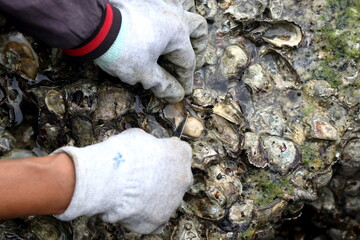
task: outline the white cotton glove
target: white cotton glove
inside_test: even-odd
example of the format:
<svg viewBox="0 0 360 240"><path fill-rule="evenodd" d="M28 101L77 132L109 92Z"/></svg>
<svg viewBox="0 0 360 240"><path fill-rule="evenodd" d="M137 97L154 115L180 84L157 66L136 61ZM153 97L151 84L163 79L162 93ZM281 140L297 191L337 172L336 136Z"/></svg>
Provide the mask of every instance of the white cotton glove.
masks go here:
<svg viewBox="0 0 360 240"><path fill-rule="evenodd" d="M186 143L176 138L158 139L140 129L133 129L127 130L100 143L82 148L72 147L62 147L51 154L66 152L73 160L76 173L76 181L74 193L70 204L64 213L54 217L64 221L68 221L81 216L91 216L99 213L103 221L114 223L118 222L128 229L142 234L159 233L167 222L172 214L181 203L184 194L192 183L191 162L191 147Z"/></svg>
<svg viewBox="0 0 360 240"><path fill-rule="evenodd" d="M205 52L207 44L207 24L205 19L199 15L188 11L193 5L192 0L151 0L113 0L109 2L120 10L122 17L121 28L116 40L107 52L94 61L98 66L111 75L119 77L122 81L132 85L137 83L141 83L145 89L150 89L157 97L165 99L170 102L178 102L182 100L185 94L191 94L193 85L193 74L196 64L199 68L203 63L203 56ZM162 54L165 61L170 63L171 73L166 70L158 64L158 59Z"/></svg>

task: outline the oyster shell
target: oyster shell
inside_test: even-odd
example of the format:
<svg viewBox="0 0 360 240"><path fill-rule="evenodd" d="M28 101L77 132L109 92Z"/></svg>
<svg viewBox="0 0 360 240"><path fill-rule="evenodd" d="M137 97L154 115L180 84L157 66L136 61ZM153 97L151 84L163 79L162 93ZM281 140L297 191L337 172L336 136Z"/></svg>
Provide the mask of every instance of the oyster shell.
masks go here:
<svg viewBox="0 0 360 240"><path fill-rule="evenodd" d="M343 147L343 149L340 157L340 161L343 165L351 167L359 167L360 165L360 150L359 152L360 146L360 137L359 139L360 134L360 130L358 128L357 130L348 132L344 135L344 139L341 144Z"/></svg>
<svg viewBox="0 0 360 240"><path fill-rule="evenodd" d="M335 141L339 140L339 136L337 131L333 125L330 122L329 118L323 113L319 111L316 111L311 115L307 121L308 125L309 123L310 129L308 135L312 138L316 139L331 140Z"/></svg>
<svg viewBox="0 0 360 240"><path fill-rule="evenodd" d="M246 150L247 155L249 162L253 165L257 167L262 168L266 167L268 164L267 160L263 157L262 149L261 149L259 140L259 136L251 132L246 132L244 136L244 139L243 143L242 148Z"/></svg>
<svg viewBox="0 0 360 240"><path fill-rule="evenodd" d="M186 240L190 239L195 240L201 240L202 238L200 224L196 219L197 218L189 218L183 217L179 222L179 223L171 235L171 240Z"/></svg>
<svg viewBox="0 0 360 240"><path fill-rule="evenodd" d="M215 129L211 131L207 131L207 133L205 137L211 138L215 138L221 141L226 151L230 154L232 153L235 154L239 151L239 147L241 140L241 135L235 130L233 126L229 124L227 120L214 114L211 115L212 123L212 127ZM214 135L214 137L211 136Z"/></svg>
<svg viewBox="0 0 360 240"><path fill-rule="evenodd" d="M218 202L219 205L228 207L232 205L242 193L242 185L240 179L238 179L236 174L237 170L232 166L227 166L223 163L221 164L212 166L209 168L207 170L210 180L206 181L206 187L205 194L211 199Z"/></svg>
<svg viewBox="0 0 360 240"><path fill-rule="evenodd" d="M262 145L263 153L268 160L269 165L271 169L280 173L281 174L286 174L299 163L300 156L297 148L293 142L289 141L277 136L266 136L262 138Z"/></svg>
<svg viewBox="0 0 360 240"><path fill-rule="evenodd" d="M55 90L49 90L46 95L45 98L45 102L46 106L50 112L52 112L59 116L61 118L64 116L65 112L65 105L63 97L61 93Z"/></svg>
<svg viewBox="0 0 360 240"><path fill-rule="evenodd" d="M246 28L252 29L245 35L250 39L255 42L259 42L261 40L266 42L276 47L282 48L286 48L299 47L303 40L303 34L301 29L298 25L293 22L291 22L284 20L275 20L273 21L261 21L249 22L250 25Z"/></svg>
<svg viewBox="0 0 360 240"><path fill-rule="evenodd" d="M95 143L94 141L93 126L92 122L88 119L84 117L80 116L74 116L71 120L71 128L74 135L76 139L75 140L77 141L77 145L82 147L85 146Z"/></svg>
<svg viewBox="0 0 360 240"><path fill-rule="evenodd" d="M14 64L0 68L0 154L11 153L18 149L32 149L31 154L44 155L63 145L81 146L101 141L130 127L138 127L159 138L173 136L186 117L193 118L203 133L182 138L193 147L193 160L194 184L187 193L181 208L173 216L161 234L145 236L127 231L117 224L104 223L98 218L79 218L67 224L66 239L181 239L186 238L209 239L274 239L280 231L275 228L285 219L301 218L309 214L300 215L305 202L304 212L314 207L313 220L305 219L299 222L315 222L312 227L332 226L332 233L349 236L358 231L359 199L358 126L360 119L358 80L358 65L355 58L345 56L351 49L356 51L356 41L343 37L356 22L337 23L334 19L348 19L352 14L345 15L327 8L327 1L235 0L196 0L196 9L207 18L209 29L209 45L205 58L206 64L195 72L193 93L186 97L175 117L164 116L170 105L136 86L129 86L99 71L92 63L75 66L68 63L60 50L50 49L34 41L40 64L36 80L27 85L23 84L22 72L16 58L17 54L9 55ZM33 217L26 220L2 221L0 225L0 239L12 238L45 238L48 236L33 233L31 221L38 222ZM323 236L310 236L313 232L299 233L301 238L326 238L322 228ZM192 1L181 1L186 10L194 11ZM1 23L3 33L12 28L8 23ZM308 203L318 197L325 197L315 206ZM355 8L347 8L345 3L341 7L353 14ZM324 36L322 29L329 29L328 35ZM61 223L55 223L57 229L63 229ZM333 26L344 27L332 32ZM320 127L316 130L316 121L321 121ZM353 27L350 32L355 33L357 28ZM0 40L0 48L4 47Z"/></svg>
<svg viewBox="0 0 360 240"><path fill-rule="evenodd" d="M229 46L224 50L224 54L221 59L219 68L222 76L227 79L234 77L237 77L240 73L246 66L248 63L249 59L246 52L240 47L236 45L231 45L233 46Z"/></svg>
<svg viewBox="0 0 360 240"><path fill-rule="evenodd" d="M204 198L189 197L189 198L182 202L182 204L180 208L183 212L191 215L195 215L201 218L211 220L219 220L224 217L225 213L225 210L216 202L208 198Z"/></svg>
<svg viewBox="0 0 360 240"><path fill-rule="evenodd" d="M263 91L268 91L271 85L271 81L269 77L265 74L262 66L258 63L255 64L250 66L246 69L244 74L242 77L242 81L248 85L254 91L252 92Z"/></svg>
<svg viewBox="0 0 360 240"><path fill-rule="evenodd" d="M252 218L253 212L255 208L253 201L249 199L246 199L244 203L236 203L230 208L229 213L229 219L233 222L240 224L246 223L246 222L251 220Z"/></svg>
<svg viewBox="0 0 360 240"><path fill-rule="evenodd" d="M192 167L199 168L197 169L205 170L209 164L213 162L214 161L218 161L219 155L218 153L212 145L212 144L206 141L196 141L191 144L193 151L193 158Z"/></svg>
<svg viewBox="0 0 360 240"><path fill-rule="evenodd" d="M84 80L79 80L69 85L65 86L64 90L66 102L66 107L70 114L78 114L85 115L83 114L89 115L96 110L98 101L97 97L97 93L98 89L96 85L90 81Z"/></svg>
<svg viewBox="0 0 360 240"><path fill-rule="evenodd" d="M38 72L39 66L39 62L38 57L28 40L20 33L16 32L13 32L8 34L0 36L0 43L1 41L0 50L0 64L4 66L11 72L17 73L26 79L35 80Z"/></svg>
<svg viewBox="0 0 360 240"><path fill-rule="evenodd" d="M106 121L116 118L124 114L129 111L134 104L134 98L132 94L125 90L126 89L110 86L103 86L98 89L98 102L96 110L93 112L92 117L95 121L101 120Z"/></svg>
<svg viewBox="0 0 360 240"><path fill-rule="evenodd" d="M312 80L303 85L303 91L311 100L315 100L317 104L318 103L322 105L326 105L331 103L333 98L331 98L335 95L336 91L329 83L323 80Z"/></svg>
<svg viewBox="0 0 360 240"><path fill-rule="evenodd" d="M242 112L238 103L229 97L227 97L227 99L223 102L218 103L214 105L213 109L213 113L222 117L229 121L238 125L244 125L244 119L242 115Z"/></svg>
<svg viewBox="0 0 360 240"><path fill-rule="evenodd" d="M2 159L13 159L24 158L35 157L36 155L31 151L23 149L14 149L12 150L6 154L0 157Z"/></svg>
<svg viewBox="0 0 360 240"><path fill-rule="evenodd" d="M173 128L174 130L179 126L181 122L185 120L186 114L185 107L183 103L179 102L180 103L170 104L166 105L162 110L162 117L168 120L173 124Z"/></svg>
<svg viewBox="0 0 360 240"><path fill-rule="evenodd" d="M212 90L201 88L197 88L195 89L194 89L192 94L191 97L192 100L191 103L197 105L194 107L198 106L205 107L212 107L214 102L215 102L216 96L216 92Z"/></svg>
<svg viewBox="0 0 360 240"><path fill-rule="evenodd" d="M202 134L205 129L203 123L198 119L194 117L191 116L190 115L186 121L183 131L183 134L189 137L194 138L199 138Z"/></svg>
<svg viewBox="0 0 360 240"><path fill-rule="evenodd" d="M300 27L294 23L293 22L281 21L276 21L265 31L262 37L263 40L277 47L298 47L302 42L303 38L303 34Z"/></svg>
<svg viewBox="0 0 360 240"><path fill-rule="evenodd" d="M250 0L235 0L232 4L230 0L226 1L231 3L229 4L223 4L224 8L228 7L227 8L225 12L226 13L230 14L234 19L241 21L241 20L245 20L254 19L262 14L267 4L265 2L267 1L260 0L262 1Z"/></svg>
<svg viewBox="0 0 360 240"><path fill-rule="evenodd" d="M269 3L269 8L271 15L272 18L275 19L280 19L282 14L283 14L284 9L284 5L283 0L270 0Z"/></svg>

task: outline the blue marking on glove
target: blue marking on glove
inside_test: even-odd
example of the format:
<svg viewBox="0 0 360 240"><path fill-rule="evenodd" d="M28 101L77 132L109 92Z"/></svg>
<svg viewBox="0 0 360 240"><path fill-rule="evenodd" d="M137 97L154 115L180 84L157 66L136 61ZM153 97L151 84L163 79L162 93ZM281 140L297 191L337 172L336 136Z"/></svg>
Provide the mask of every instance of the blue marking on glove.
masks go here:
<svg viewBox="0 0 360 240"><path fill-rule="evenodd" d="M126 162L124 161L126 160L122 159L122 155L121 153L117 153L117 156L113 158L114 163L113 164L113 168L116 169L117 169L122 162Z"/></svg>

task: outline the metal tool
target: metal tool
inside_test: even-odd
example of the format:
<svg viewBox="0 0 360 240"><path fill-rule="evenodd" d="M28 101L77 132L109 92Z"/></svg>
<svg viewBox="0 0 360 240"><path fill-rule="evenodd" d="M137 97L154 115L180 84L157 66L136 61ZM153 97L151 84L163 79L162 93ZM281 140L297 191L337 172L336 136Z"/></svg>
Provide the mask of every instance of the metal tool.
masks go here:
<svg viewBox="0 0 360 240"><path fill-rule="evenodd" d="M188 113L178 126L175 130L174 132L174 136L179 138L180 139L181 139L183 132L183 131L185 127L186 122L187 122L189 114L188 116Z"/></svg>

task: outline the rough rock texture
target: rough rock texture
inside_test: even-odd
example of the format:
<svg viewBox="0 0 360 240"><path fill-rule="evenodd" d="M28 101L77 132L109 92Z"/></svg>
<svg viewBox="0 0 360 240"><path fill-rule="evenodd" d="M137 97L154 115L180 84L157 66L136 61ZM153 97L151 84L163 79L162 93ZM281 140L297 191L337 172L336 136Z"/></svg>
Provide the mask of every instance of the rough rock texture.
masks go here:
<svg viewBox="0 0 360 240"><path fill-rule="evenodd" d="M91 63L78 66L70 65L58 49L49 49L27 36L30 45L26 55L5 46L13 46L9 23L0 18L0 153L2 158L44 155L64 145L83 146L101 141L128 128L139 127L158 137L168 137L179 133L185 116L196 121L186 131L200 133L181 137L193 146L194 184L185 196L182 205L170 221L162 234L145 236L126 231L120 225L103 223L97 217L76 219L70 223L62 223L50 217L30 217L16 220L0 221L0 239L161 239L165 240L206 239L286 239L293 237L297 239L358 239L360 235L360 162L359 158L360 120L359 33L360 29L358 0L310 0L302 1L260 0L196 0L196 10L209 21L209 47L205 57L205 65L195 72L195 89L182 104L171 106L139 87L131 87L101 72ZM39 59L39 63L27 59ZM170 115L165 109L173 109Z"/></svg>

